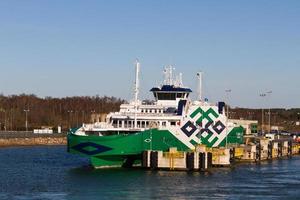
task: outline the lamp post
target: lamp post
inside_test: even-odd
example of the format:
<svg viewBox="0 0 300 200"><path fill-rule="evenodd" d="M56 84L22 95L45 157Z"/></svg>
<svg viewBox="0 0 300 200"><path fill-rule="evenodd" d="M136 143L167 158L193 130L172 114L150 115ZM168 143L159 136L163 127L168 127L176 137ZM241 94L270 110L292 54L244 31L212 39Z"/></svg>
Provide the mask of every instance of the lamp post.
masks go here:
<svg viewBox="0 0 300 200"><path fill-rule="evenodd" d="M76 123L76 127L80 126L79 125L78 112L79 111L75 110Z"/></svg>
<svg viewBox="0 0 300 200"><path fill-rule="evenodd" d="M69 110L67 111L69 114L69 130L71 128L72 124L72 114L73 110Z"/></svg>
<svg viewBox="0 0 300 200"><path fill-rule="evenodd" d="M227 89L226 91L225 89L226 94L226 98L227 104L226 102L227 108L227 112L226 110L227 114L226 112L227 118L229 118L229 102L228 104L229 100L229 95L232 90L231 89Z"/></svg>
<svg viewBox="0 0 300 200"><path fill-rule="evenodd" d="M85 112L86 111L82 110L82 114L81 118L83 120L81 120L83 124L85 121Z"/></svg>
<svg viewBox="0 0 300 200"><path fill-rule="evenodd" d="M24 109L25 115L25 121L26 133L28 130L28 112L31 110L27 109Z"/></svg>
<svg viewBox="0 0 300 200"><path fill-rule="evenodd" d="M268 116L270 118L268 119L269 125L269 134L271 131L271 112L270 99L272 92L273 91L270 91L266 92L268 95L269 111Z"/></svg>
<svg viewBox="0 0 300 200"><path fill-rule="evenodd" d="M6 115L6 111L4 110L5 119L4 124L4 129L6 132L7 128L7 122Z"/></svg>
<svg viewBox="0 0 300 200"><path fill-rule="evenodd" d="M227 100L226 104L227 106L226 121L226 136L225 145L227 149L228 146L228 126L229 112L229 104L228 106L229 98L229 94L231 91L231 89L227 89L226 91L225 89L226 97L226 102Z"/></svg>
<svg viewBox="0 0 300 200"><path fill-rule="evenodd" d="M93 124L95 121L95 110L91 110L90 113L91 111L91 120Z"/></svg>
<svg viewBox="0 0 300 200"><path fill-rule="evenodd" d="M6 131L6 110L2 109L0 109L0 112L4 113L4 125L3 123L4 127L4 131ZM0 128L2 129L1 125Z"/></svg>
<svg viewBox="0 0 300 200"><path fill-rule="evenodd" d="M261 130L262 134L263 134L263 130L264 120L264 109L262 105L262 117ZM266 95L267 94L264 93L260 94L260 97L265 97Z"/></svg>

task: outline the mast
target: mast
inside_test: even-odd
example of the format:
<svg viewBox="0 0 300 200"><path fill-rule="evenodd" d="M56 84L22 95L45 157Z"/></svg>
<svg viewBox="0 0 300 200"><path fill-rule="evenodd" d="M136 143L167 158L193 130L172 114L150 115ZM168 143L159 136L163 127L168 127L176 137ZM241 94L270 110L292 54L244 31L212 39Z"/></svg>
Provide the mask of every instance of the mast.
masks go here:
<svg viewBox="0 0 300 200"><path fill-rule="evenodd" d="M173 68L170 64L169 69L169 85L173 85Z"/></svg>
<svg viewBox="0 0 300 200"><path fill-rule="evenodd" d="M167 67L165 67L164 72L165 79L164 82L165 85L173 85L173 69L174 69L171 65Z"/></svg>
<svg viewBox="0 0 300 200"><path fill-rule="evenodd" d="M136 59L135 66L135 86L134 95L135 97L134 102L135 100L134 104L135 108L134 125L135 130L137 127L137 112L138 102L139 86L139 78L140 64L138 60L139 59Z"/></svg>
<svg viewBox="0 0 300 200"><path fill-rule="evenodd" d="M178 75L176 82L176 86L182 87L183 85L182 77L182 73L179 73L179 77Z"/></svg>
<svg viewBox="0 0 300 200"><path fill-rule="evenodd" d="M201 103L202 99L202 78L203 72L201 71L197 73L198 81L198 99Z"/></svg>

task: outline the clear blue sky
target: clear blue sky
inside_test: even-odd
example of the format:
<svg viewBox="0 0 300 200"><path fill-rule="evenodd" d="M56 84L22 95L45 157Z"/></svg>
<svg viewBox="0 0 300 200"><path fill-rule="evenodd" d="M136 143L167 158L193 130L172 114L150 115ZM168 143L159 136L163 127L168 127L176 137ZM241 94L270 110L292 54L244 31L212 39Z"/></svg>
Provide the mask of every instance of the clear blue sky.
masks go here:
<svg viewBox="0 0 300 200"><path fill-rule="evenodd" d="M215 1L211 0L203 1L146 1L84 0L80 1L72 0L38 0L34 1L2 0L0 6L0 92L5 95L25 93L33 93L41 97L48 96L60 97L78 95L111 95L129 100L132 95L134 72L133 64L136 57L140 59L142 72L141 91L142 98L149 98L149 89L162 81L162 70L165 65L174 64L177 73L182 72L184 84L196 90L196 80L195 73L200 70L204 71L205 77L204 95L214 102L225 99L225 89L232 89L229 102L234 106L247 107L258 107L271 105L273 107L300 107L300 0L287 0ZM264 101L258 94L268 90L274 91L268 102L266 97Z"/></svg>

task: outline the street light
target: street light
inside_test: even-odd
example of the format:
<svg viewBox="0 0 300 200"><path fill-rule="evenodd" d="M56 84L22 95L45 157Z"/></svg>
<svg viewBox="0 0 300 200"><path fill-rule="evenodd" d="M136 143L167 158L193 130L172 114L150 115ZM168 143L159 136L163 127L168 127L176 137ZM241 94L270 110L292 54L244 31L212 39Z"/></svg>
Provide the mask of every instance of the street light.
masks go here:
<svg viewBox="0 0 300 200"><path fill-rule="evenodd" d="M264 117L264 109L262 105L262 117L261 130L261 131L263 135L263 131ZM260 94L260 97L265 97L266 95L267 94L264 93Z"/></svg>
<svg viewBox="0 0 300 200"><path fill-rule="evenodd" d="M271 110L270 106L271 108L270 103L270 99L272 92L273 91L270 91L266 92L268 95L269 111L269 114L268 112L269 116L268 115L269 119L268 118L269 122L269 134L271 131Z"/></svg>
<svg viewBox="0 0 300 200"><path fill-rule="evenodd" d="M24 109L25 115L25 119L26 117L25 121L26 133L28 130L28 112L31 110L27 109Z"/></svg>
<svg viewBox="0 0 300 200"><path fill-rule="evenodd" d="M225 89L226 94L226 98L227 104L226 102L227 108L227 118L229 118L229 102L228 104L229 100L229 94L232 90L231 89L227 89L226 91Z"/></svg>
<svg viewBox="0 0 300 200"><path fill-rule="evenodd" d="M94 117L95 113L95 110L91 110L90 112L91 112L92 123L96 122L95 121L95 118L94 120L95 116Z"/></svg>
<svg viewBox="0 0 300 200"><path fill-rule="evenodd" d="M79 122L78 115L78 111L76 109L75 111L76 123L76 127L78 127Z"/></svg>
<svg viewBox="0 0 300 200"><path fill-rule="evenodd" d="M81 118L83 120L81 120L83 124L85 121L85 112L86 111L82 110L82 114Z"/></svg>
<svg viewBox="0 0 300 200"><path fill-rule="evenodd" d="M67 111L69 114L69 128L71 128L72 124L72 120L73 122L72 118L72 114L73 110L69 110Z"/></svg>
<svg viewBox="0 0 300 200"><path fill-rule="evenodd" d="M0 109L0 112L3 112L4 114L4 131L6 131L6 111L4 109ZM1 125L0 128L2 129Z"/></svg>
<svg viewBox="0 0 300 200"><path fill-rule="evenodd" d="M229 104L228 106L229 98L229 94L231 91L231 89L227 89L226 91L225 89L226 95L226 101L227 101L226 103L227 107L226 122L226 136L225 145L227 149L228 146L228 126L229 112Z"/></svg>

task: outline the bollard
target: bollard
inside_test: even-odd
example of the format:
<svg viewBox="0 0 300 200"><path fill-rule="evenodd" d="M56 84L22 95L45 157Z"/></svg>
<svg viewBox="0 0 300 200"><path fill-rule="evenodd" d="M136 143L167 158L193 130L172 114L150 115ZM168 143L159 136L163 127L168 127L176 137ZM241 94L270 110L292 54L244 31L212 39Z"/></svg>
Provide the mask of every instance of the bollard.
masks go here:
<svg viewBox="0 0 300 200"><path fill-rule="evenodd" d="M146 168L147 166L148 168L148 151L143 151L142 154L142 167Z"/></svg>
<svg viewBox="0 0 300 200"><path fill-rule="evenodd" d="M290 139L288 142L288 156L291 157L292 157L292 142Z"/></svg>
<svg viewBox="0 0 300 200"><path fill-rule="evenodd" d="M257 145L256 143L256 161L260 161L261 159L261 147L260 140Z"/></svg>
<svg viewBox="0 0 300 200"><path fill-rule="evenodd" d="M272 159L273 146L273 142L271 140L268 145L268 159Z"/></svg>
<svg viewBox="0 0 300 200"><path fill-rule="evenodd" d="M206 157L204 151L203 153L199 153L199 171L204 171L205 169L205 162L206 158L204 157Z"/></svg>
<svg viewBox="0 0 300 200"><path fill-rule="evenodd" d="M207 168L212 168L212 152L208 152L207 155Z"/></svg>
<svg viewBox="0 0 300 200"><path fill-rule="evenodd" d="M282 157L282 142L278 142L278 157Z"/></svg>
<svg viewBox="0 0 300 200"><path fill-rule="evenodd" d="M192 152L188 152L186 155L186 168L189 170L193 170L194 168L194 153Z"/></svg>
<svg viewBox="0 0 300 200"><path fill-rule="evenodd" d="M230 149L230 163L234 163L235 161L235 148L234 147Z"/></svg>
<svg viewBox="0 0 300 200"><path fill-rule="evenodd" d="M156 151L151 151L150 156L150 167L151 169L155 169L158 168L158 152Z"/></svg>

